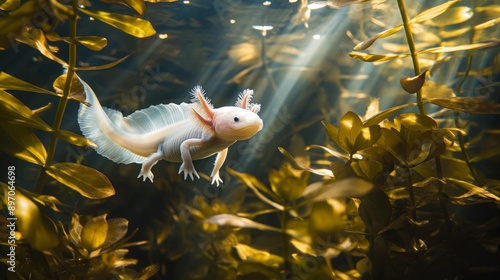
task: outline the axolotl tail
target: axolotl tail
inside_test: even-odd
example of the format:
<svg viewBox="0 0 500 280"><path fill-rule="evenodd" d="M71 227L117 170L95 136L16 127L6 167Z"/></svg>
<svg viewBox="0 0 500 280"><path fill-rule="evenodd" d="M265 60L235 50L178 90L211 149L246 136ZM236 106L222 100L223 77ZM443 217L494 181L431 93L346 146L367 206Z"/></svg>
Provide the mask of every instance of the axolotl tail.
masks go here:
<svg viewBox="0 0 500 280"><path fill-rule="evenodd" d="M126 164L133 163L142 163L146 158L136 154L120 146L117 142L110 138L109 130L115 133L120 133L120 128L119 124L123 121L123 115L119 111L107 108L101 106L97 97L88 84L78 77L79 80L83 85L86 96L85 102L89 102L90 106L81 103L78 114L78 122L83 135L97 145L96 152L101 155L106 157L114 162Z"/></svg>

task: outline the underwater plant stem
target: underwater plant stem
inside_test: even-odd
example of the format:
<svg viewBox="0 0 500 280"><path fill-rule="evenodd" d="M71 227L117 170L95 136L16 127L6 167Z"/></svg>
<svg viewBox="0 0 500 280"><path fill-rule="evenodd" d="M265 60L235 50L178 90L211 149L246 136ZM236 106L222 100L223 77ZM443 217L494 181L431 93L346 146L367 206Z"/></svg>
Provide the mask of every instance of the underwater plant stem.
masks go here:
<svg viewBox="0 0 500 280"><path fill-rule="evenodd" d="M415 201L415 197L413 187L413 180L411 172L411 170L409 167L405 167L405 168L408 173L408 190L411 207L412 207L411 212L412 219L415 221L417 221L416 207Z"/></svg>
<svg viewBox="0 0 500 280"><path fill-rule="evenodd" d="M404 0L397 0L398 5L401 15L403 22L405 32L409 48L413 64L415 77L420 74L420 69L418 57L416 50L415 44L412 33L411 28L410 20L408 16ZM420 88L416 94L417 98L417 104L420 114L425 115L426 111L424 105L422 101L422 91Z"/></svg>
<svg viewBox="0 0 500 280"><path fill-rule="evenodd" d="M263 34L261 37L261 55L262 65L267 76L272 87L275 92L278 92L278 88L276 83L267 64L266 47L265 37Z"/></svg>
<svg viewBox="0 0 500 280"><path fill-rule="evenodd" d="M446 236L450 237L453 230L453 226L449 214L447 206L446 196L444 195L443 188L443 184L440 182L438 182L438 198L441 209L445 220L446 228ZM440 156L439 158L439 156L435 158L435 162L437 171L437 178L441 180L443 179L443 175Z"/></svg>
<svg viewBox="0 0 500 280"><path fill-rule="evenodd" d="M289 251L290 242L289 237L287 232L287 228L289 212L288 206L285 205L284 209L282 213L282 230L283 252L284 268L284 272L285 276L288 273L292 272L292 270L290 260L290 249Z"/></svg>
<svg viewBox="0 0 500 280"><path fill-rule="evenodd" d="M66 107L73 77L75 72L76 62L76 44L72 43L69 43L69 57L67 75L62 95L60 98L54 122L52 127L53 131L58 131L60 128ZM51 165L55 154L58 138L56 134L52 132L51 136L46 160L41 173L40 174L35 190L36 193L43 193L43 187L46 176L45 170ZM70 37L72 41L76 40L77 26L77 8L78 0L72 0L72 8L74 12L74 16L70 18L69 28L70 26Z"/></svg>

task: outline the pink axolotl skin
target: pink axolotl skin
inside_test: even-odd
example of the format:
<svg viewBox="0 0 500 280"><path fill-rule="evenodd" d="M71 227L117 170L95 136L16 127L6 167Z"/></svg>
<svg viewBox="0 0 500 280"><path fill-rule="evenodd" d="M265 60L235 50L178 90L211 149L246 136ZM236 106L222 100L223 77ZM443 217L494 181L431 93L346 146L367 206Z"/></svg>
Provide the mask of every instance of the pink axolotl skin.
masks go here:
<svg viewBox="0 0 500 280"><path fill-rule="evenodd" d="M225 160L228 151L228 147L237 141L249 139L262 129L263 123L261 119L257 114L260 109L260 104L249 103L253 94L253 90L246 90L240 94L235 106L227 106L215 109L205 97L202 88L198 86L192 90L192 103L170 104L161 104L137 111L125 117L118 111L101 106L94 92L84 81L80 79L86 93L86 100L91 106L81 104L79 109L78 120L83 135L97 145L96 152L117 163L142 163L139 179L142 175L144 181L148 178L153 182L154 175L150 170L159 160L163 159L172 162L181 162L179 173L184 172L184 180L188 176L192 179L199 176L193 165L193 160L201 159L217 154L213 170L211 174L212 184L219 185L222 181L219 175L219 171Z"/></svg>

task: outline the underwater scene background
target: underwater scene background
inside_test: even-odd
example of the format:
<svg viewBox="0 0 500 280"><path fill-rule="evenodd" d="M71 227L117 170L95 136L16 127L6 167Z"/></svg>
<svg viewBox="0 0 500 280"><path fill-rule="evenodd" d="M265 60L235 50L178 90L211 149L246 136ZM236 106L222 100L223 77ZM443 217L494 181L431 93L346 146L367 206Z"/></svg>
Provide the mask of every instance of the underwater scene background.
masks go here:
<svg viewBox="0 0 500 280"><path fill-rule="evenodd" d="M0 195L3 210L0 215L0 279L436 279L500 279L500 144L499 140L500 34L500 0L429 1L379 0L284 1L64 0L0 0ZM186 180L178 172L180 164L161 161L153 167L154 183L138 179L140 164L118 164L94 152L95 144L83 137L77 121L79 106L88 106L79 78L90 85L103 106L122 112L124 116L152 105L189 102L191 89L200 84L215 107L232 106L244 89L254 90L253 102L259 103L263 129L250 139L232 144L220 174L224 182L218 187L209 182L214 156L193 162L202 179Z"/></svg>

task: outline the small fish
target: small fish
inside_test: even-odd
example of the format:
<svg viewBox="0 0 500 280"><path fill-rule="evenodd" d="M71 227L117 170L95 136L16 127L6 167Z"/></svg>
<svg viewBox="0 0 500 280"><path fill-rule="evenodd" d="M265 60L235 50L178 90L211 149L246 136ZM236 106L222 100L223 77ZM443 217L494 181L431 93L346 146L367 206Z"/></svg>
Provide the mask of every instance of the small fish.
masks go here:
<svg viewBox="0 0 500 280"><path fill-rule="evenodd" d="M260 109L260 104L250 103L253 94L252 90L247 89L240 94L235 105L218 108L214 108L205 96L202 87L196 86L191 93L191 103L171 104L161 104L137 111L125 117L119 111L107 108L101 106L95 94L88 84L79 78L84 87L86 97L85 101L92 106L81 104L78 114L78 121L83 135L97 145L96 152L115 162L124 164L135 163L143 164L138 179L142 176L144 181L148 178L153 182L154 175L150 170L159 160L163 159L172 162L182 163L179 170L179 174L184 172L184 179L195 176L199 178L192 161L205 158L217 154L211 175L212 183L219 185L222 181L219 175L219 171L225 160L229 146L233 144L238 140L248 140L263 128L263 121L257 114Z"/></svg>

